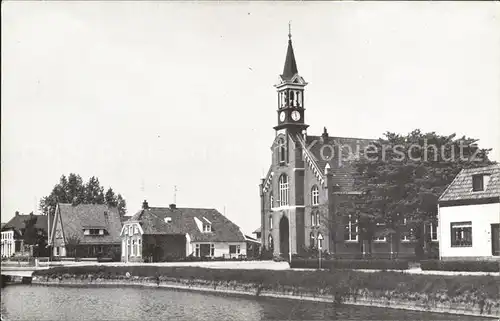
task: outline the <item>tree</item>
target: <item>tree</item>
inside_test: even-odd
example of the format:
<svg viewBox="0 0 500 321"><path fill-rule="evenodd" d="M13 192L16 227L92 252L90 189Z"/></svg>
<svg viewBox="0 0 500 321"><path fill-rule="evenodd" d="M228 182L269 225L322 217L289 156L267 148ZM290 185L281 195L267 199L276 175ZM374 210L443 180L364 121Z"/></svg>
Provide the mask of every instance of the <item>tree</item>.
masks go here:
<svg viewBox="0 0 500 321"><path fill-rule="evenodd" d="M117 205L117 198L112 188L110 187L107 191L105 195L105 201L108 206L116 207Z"/></svg>
<svg viewBox="0 0 500 321"><path fill-rule="evenodd" d="M117 197L117 206L119 213L121 217L125 216L126 212L126 202L124 198L123 198L121 194L118 194Z"/></svg>
<svg viewBox="0 0 500 321"><path fill-rule="evenodd" d="M40 209L43 214L54 214L57 203L70 203L74 205L83 204L107 204L110 206L118 207L120 213L126 213L126 206L125 201L121 195L118 195L115 202L107 202L114 198L114 192L110 187L105 195L103 186L102 188L97 177L92 176L86 184L84 184L81 176L70 172L67 179L65 175L61 176L58 184L53 187L52 191L48 196L44 197L40 200ZM107 193L110 192L109 199Z"/></svg>
<svg viewBox="0 0 500 321"><path fill-rule="evenodd" d="M24 244L29 245L33 249L32 253L30 249L30 254L36 257L45 251L46 244L47 240L47 232L43 229L36 227L37 220L37 216L33 215L33 211L27 220L24 221L24 231L23 236Z"/></svg>
<svg viewBox="0 0 500 321"><path fill-rule="evenodd" d="M425 223L436 223L437 217L437 204L438 198L459 172L465 168L485 166L492 163L488 158L488 152L492 149L481 149L476 145L477 139L462 137L457 139L455 134L446 136L439 135L434 132L423 133L419 130L415 130L404 136L388 132L368 149L353 163L356 170L355 179L355 185L363 194L363 202L359 203L358 212L360 229L366 233L365 237L370 237L374 233L385 235L397 235L403 226L403 219L407 219L405 227L413 228L420 248L424 246L423 227ZM377 223L381 224L377 231Z"/></svg>
<svg viewBox="0 0 500 321"><path fill-rule="evenodd" d="M81 241L78 235L76 234L70 234L66 239L66 248L68 252L68 254L72 254L75 259L77 258L77 249Z"/></svg>

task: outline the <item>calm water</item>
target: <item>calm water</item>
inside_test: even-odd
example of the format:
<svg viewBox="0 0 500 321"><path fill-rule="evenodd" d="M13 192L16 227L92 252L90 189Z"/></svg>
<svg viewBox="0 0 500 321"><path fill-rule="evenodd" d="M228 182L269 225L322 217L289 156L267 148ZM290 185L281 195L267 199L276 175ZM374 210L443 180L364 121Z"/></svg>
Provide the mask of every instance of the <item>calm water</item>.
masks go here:
<svg viewBox="0 0 500 321"><path fill-rule="evenodd" d="M488 319L387 309L352 306L334 307L330 304L278 299L236 297L161 289L122 287L62 287L35 285L10 285L1 290L1 312L3 317L8 320L137 320L187 320L191 321L202 320L243 320L247 321L258 320L488 320Z"/></svg>

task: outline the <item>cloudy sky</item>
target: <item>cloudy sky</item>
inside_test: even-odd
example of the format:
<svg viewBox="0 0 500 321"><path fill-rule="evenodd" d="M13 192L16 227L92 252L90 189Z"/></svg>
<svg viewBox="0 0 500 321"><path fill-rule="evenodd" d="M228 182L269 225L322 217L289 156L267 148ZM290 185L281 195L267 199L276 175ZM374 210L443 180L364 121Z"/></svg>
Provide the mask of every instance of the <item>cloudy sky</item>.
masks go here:
<svg viewBox="0 0 500 321"><path fill-rule="evenodd" d="M177 206L217 208L249 233L260 225L258 182L270 164L277 105L276 93L273 86L282 70L287 46L288 21L292 20L292 34L299 72L309 83L306 94L306 118L310 134L320 134L325 125L331 135L376 138L388 131L406 133L416 128L445 134L458 133L480 139L480 146L495 148L492 158L500 161L500 8L498 3L352 2L237 2L168 3L164 2L11 2L2 2L2 109L1 144L2 222L8 221L16 210L28 213L34 210L39 199L49 193L62 174L78 173L86 180L94 174L105 187L111 186L126 197L129 212L136 212L145 198L151 206L166 206L173 201L173 188L177 184Z"/></svg>

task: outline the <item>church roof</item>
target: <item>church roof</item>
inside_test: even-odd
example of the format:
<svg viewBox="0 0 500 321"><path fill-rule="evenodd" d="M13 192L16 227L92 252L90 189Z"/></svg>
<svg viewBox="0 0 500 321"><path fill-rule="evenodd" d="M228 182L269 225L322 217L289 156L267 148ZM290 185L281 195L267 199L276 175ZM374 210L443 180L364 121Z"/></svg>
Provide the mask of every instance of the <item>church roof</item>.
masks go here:
<svg viewBox="0 0 500 321"><path fill-rule="evenodd" d="M280 76L285 80L291 80L298 72L297 66L291 39L289 39L288 43L288 47L283 72L284 73Z"/></svg>
<svg viewBox="0 0 500 321"><path fill-rule="evenodd" d="M139 221L145 234L167 235L180 234L189 234L191 241L198 242L244 242L245 238L239 227L224 216L215 209L197 208L192 208L148 207L147 209L143 209L131 217L129 221ZM212 232L207 233L200 231L197 225L196 220L203 222L209 221L212 228ZM170 218L168 224L164 219Z"/></svg>
<svg viewBox="0 0 500 321"><path fill-rule="evenodd" d="M355 170L353 166L353 162L355 158L364 148L370 144L373 140L367 139L347 137L315 136L306 136L305 146L308 147L308 152L313 156L312 160L324 176L326 164L328 164L333 175L334 184L339 186L341 191L346 192L353 191L353 187L354 181L353 174Z"/></svg>

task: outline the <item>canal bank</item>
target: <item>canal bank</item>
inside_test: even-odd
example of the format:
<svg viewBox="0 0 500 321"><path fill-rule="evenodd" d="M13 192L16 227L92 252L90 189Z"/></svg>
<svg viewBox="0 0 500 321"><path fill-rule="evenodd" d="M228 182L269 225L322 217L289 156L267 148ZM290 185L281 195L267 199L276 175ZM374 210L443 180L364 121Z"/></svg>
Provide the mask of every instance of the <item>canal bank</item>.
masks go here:
<svg viewBox="0 0 500 321"><path fill-rule="evenodd" d="M122 267L113 270L94 267L57 269L36 272L33 279L34 284L69 286L133 286L165 288L178 290L261 297L268 297L378 307L451 314L498 318L500 314L500 306L498 298L498 286L495 293L495 286L500 283L499 278L470 277L460 280L456 278L436 280L436 276L419 276L420 280L412 276L394 272L381 272L373 273L370 278L363 279L363 272L344 271L328 272L271 271L228 271L197 268L143 269ZM420 282L426 278L427 282L421 290L410 283ZM466 288L453 289L460 282L465 283ZM388 278L393 280L394 286L386 283ZM436 281L445 287L436 286ZM413 287L413 291L408 290Z"/></svg>

